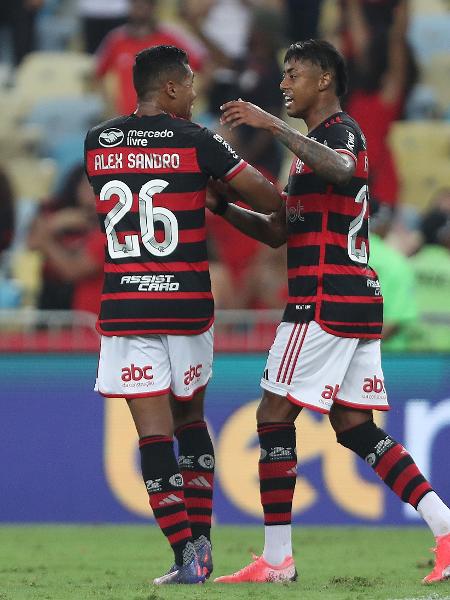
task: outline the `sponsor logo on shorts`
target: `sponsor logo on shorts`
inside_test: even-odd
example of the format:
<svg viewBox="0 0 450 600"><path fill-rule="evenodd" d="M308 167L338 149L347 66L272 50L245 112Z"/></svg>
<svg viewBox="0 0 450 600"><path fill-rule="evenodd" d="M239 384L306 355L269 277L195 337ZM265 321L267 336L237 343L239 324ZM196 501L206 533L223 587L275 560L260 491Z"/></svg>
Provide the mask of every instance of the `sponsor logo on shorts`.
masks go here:
<svg viewBox="0 0 450 600"><path fill-rule="evenodd" d="M325 387L321 394L322 398L326 400L330 400L334 401L337 395L340 388L339 384L335 384L334 386L332 385L325 385Z"/></svg>
<svg viewBox="0 0 450 600"><path fill-rule="evenodd" d="M122 373L121 378L123 382L132 382L130 381L138 382L144 379L148 381L153 379L152 369L152 365L147 365L142 367L138 367L133 363L128 367L122 368Z"/></svg>
<svg viewBox="0 0 450 600"><path fill-rule="evenodd" d="M183 383L184 381L185 386L189 386L194 380L198 380L200 378L201 374L202 364L199 364L194 366L190 365L189 369L184 373L184 378Z"/></svg>
<svg viewBox="0 0 450 600"><path fill-rule="evenodd" d="M210 470L214 468L215 462L214 457L210 454L203 454L198 458L198 462L200 466L206 469Z"/></svg>
<svg viewBox="0 0 450 600"><path fill-rule="evenodd" d="M169 478L169 482L172 486L177 487L182 487L184 482L183 483L183 478L181 474L177 473L176 473Z"/></svg>
<svg viewBox="0 0 450 600"><path fill-rule="evenodd" d="M362 387L363 393L362 397L369 400L374 399L386 399L386 394L383 380L375 375L370 378L364 378L364 382Z"/></svg>
<svg viewBox="0 0 450 600"><path fill-rule="evenodd" d="M112 147L118 146L122 142L124 138L124 134L122 130L115 128L109 128L100 133L98 140L100 145L107 148Z"/></svg>

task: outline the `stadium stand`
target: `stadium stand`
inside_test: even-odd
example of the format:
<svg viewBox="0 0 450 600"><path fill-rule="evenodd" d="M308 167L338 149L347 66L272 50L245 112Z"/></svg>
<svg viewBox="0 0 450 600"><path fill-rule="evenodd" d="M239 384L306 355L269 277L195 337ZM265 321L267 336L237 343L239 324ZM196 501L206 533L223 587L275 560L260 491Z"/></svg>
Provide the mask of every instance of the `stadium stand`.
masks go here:
<svg viewBox="0 0 450 600"><path fill-rule="evenodd" d="M400 174L401 184L401 202L413 205L418 209L423 209L427 204L434 193L440 188L448 184L448 176L450 164L450 123L431 121L399 121L394 124L391 130L389 139Z"/></svg>

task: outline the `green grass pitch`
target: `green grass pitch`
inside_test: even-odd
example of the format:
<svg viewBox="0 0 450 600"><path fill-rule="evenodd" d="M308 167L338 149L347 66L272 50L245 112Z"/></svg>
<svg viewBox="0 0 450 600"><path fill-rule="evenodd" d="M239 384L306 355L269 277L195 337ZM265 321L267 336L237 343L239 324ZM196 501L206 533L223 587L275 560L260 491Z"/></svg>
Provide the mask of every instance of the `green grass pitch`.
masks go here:
<svg viewBox="0 0 450 600"><path fill-rule="evenodd" d="M91 599L114 600L242 599L259 600L420 600L450 599L450 581L425 587L419 582L431 568L429 549L434 540L428 530L418 528L294 527L295 554L299 577L297 583L257 585L253 584L221 585L208 582L204 585L156 587L150 584L151 579L165 572L171 564L171 553L161 533L155 526L13 526L0 526L0 600L87 600ZM214 576L229 573L249 562L251 552L260 552L263 540L263 527L221 527L214 529Z"/></svg>

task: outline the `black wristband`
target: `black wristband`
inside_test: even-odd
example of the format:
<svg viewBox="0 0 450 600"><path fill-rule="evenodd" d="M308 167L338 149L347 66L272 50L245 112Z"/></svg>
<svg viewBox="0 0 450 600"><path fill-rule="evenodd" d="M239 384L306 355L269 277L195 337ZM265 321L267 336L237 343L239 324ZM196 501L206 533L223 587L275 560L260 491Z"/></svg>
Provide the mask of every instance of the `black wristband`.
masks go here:
<svg viewBox="0 0 450 600"><path fill-rule="evenodd" d="M217 205L215 210L211 211L214 214L219 216L223 216L225 213L229 205L229 203L225 196L221 194L216 194L217 200Z"/></svg>

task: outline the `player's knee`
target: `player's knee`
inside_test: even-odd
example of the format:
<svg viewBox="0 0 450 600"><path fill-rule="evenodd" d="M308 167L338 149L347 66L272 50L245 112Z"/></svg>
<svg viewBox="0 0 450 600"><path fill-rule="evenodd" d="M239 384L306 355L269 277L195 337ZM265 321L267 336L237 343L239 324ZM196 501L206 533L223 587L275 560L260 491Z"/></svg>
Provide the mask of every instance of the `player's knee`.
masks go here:
<svg viewBox="0 0 450 600"><path fill-rule="evenodd" d="M362 424L373 419L373 415L371 410L362 410L346 407L334 403L330 410L329 417L330 423L336 433L338 434L345 431Z"/></svg>
<svg viewBox="0 0 450 600"><path fill-rule="evenodd" d="M284 397L265 391L256 412L257 423L280 422L294 422L302 407L295 406Z"/></svg>

